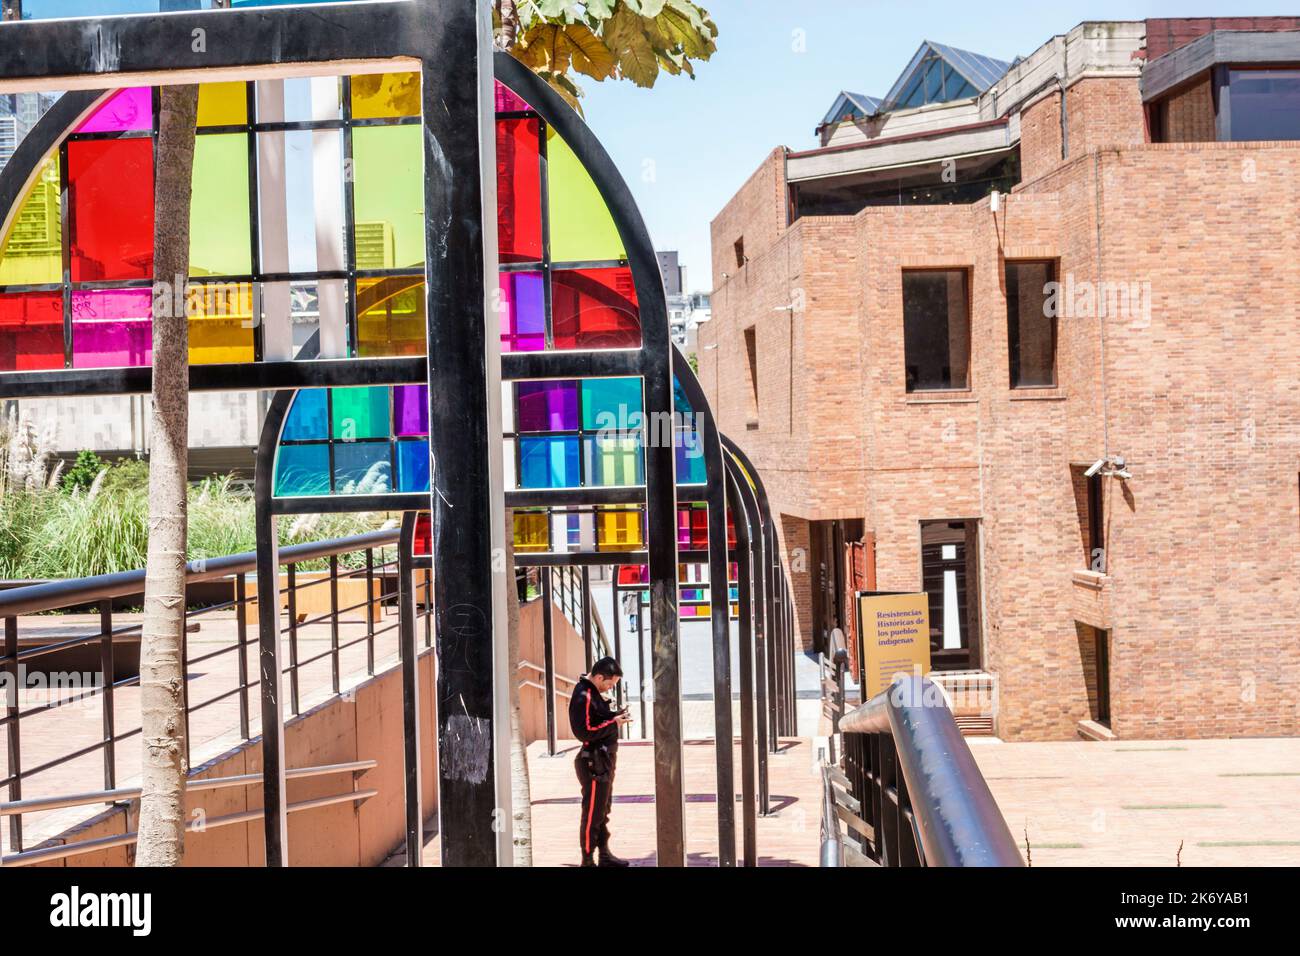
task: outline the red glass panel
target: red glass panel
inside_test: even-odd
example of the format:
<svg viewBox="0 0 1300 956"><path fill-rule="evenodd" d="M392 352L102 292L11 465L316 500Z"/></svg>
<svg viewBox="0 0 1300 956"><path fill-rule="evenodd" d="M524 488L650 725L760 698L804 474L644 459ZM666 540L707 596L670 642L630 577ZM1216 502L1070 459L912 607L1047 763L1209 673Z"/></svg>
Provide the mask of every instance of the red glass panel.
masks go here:
<svg viewBox="0 0 1300 956"><path fill-rule="evenodd" d="M429 513L424 513L417 516L414 534L413 547L413 555L418 556L430 556L432 552L431 521Z"/></svg>
<svg viewBox="0 0 1300 956"><path fill-rule="evenodd" d="M648 583L648 568L644 565L637 566L620 566L618 572L618 583L620 586L627 585L635 585Z"/></svg>
<svg viewBox="0 0 1300 956"><path fill-rule="evenodd" d="M500 262L534 262L542 259L541 192L538 121L531 119L509 119L497 121L498 230Z"/></svg>
<svg viewBox="0 0 1300 956"><path fill-rule="evenodd" d="M153 266L153 189L152 140L145 138L71 142L68 147L68 172L70 188L71 273L72 281L121 280L151 278Z"/></svg>
<svg viewBox="0 0 1300 956"><path fill-rule="evenodd" d="M26 371L64 368L64 346L62 296L59 292L32 293L0 295L0 371Z"/></svg>
<svg viewBox="0 0 1300 956"><path fill-rule="evenodd" d="M636 292L631 270L625 267L559 271L554 272L552 286L553 328L555 347L561 349L624 348L640 346L641 331Z"/></svg>

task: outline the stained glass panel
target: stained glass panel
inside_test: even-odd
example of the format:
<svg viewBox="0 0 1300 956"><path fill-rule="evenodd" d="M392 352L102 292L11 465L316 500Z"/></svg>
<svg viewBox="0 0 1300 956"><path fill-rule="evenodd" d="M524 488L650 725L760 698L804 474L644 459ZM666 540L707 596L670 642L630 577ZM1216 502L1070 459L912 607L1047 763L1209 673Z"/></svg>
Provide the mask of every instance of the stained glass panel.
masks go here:
<svg viewBox="0 0 1300 956"><path fill-rule="evenodd" d="M189 287L188 299L189 331L189 363L194 364L233 363L253 362L254 356L253 290L251 283L223 283Z"/></svg>
<svg viewBox="0 0 1300 956"><path fill-rule="evenodd" d="M551 257L554 262L582 262L626 259L626 253L612 216L590 175L568 145L554 130L547 128L547 171Z"/></svg>
<svg viewBox="0 0 1300 956"><path fill-rule="evenodd" d="M148 131L152 129L153 115L152 88L148 87L124 89L112 95L88 117L77 129L77 133Z"/></svg>
<svg viewBox="0 0 1300 956"><path fill-rule="evenodd" d="M629 267L576 270L558 270L552 276L552 309L554 342L557 349L637 347L641 341L639 310L633 277Z"/></svg>
<svg viewBox="0 0 1300 956"><path fill-rule="evenodd" d="M570 431L578 429L578 384L571 381L547 381L543 382L521 382L516 385L517 401L517 430L521 432Z"/></svg>
<svg viewBox="0 0 1300 956"><path fill-rule="evenodd" d="M194 277L248 275L252 272L251 253L248 160L248 139L246 134L217 134L197 136L192 181L190 244L190 275Z"/></svg>
<svg viewBox="0 0 1300 956"><path fill-rule="evenodd" d="M247 98L247 84L243 82L225 82L200 84L197 123L198 127L237 126L245 125L248 121Z"/></svg>
<svg viewBox="0 0 1300 956"><path fill-rule="evenodd" d="M524 488L555 488L576 487L580 486L579 459L579 439L575 437L526 437L519 438L520 452L520 486Z"/></svg>
<svg viewBox="0 0 1300 956"><path fill-rule="evenodd" d="M0 285L30 285L59 283L62 279L62 218L60 198L61 185L58 159L57 155L47 160L24 200L0 249Z"/></svg>
<svg viewBox="0 0 1300 956"><path fill-rule="evenodd" d="M426 353L427 331L424 284L421 277L388 277L380 279L360 279L357 283L357 302L358 330L357 355L364 357L422 355Z"/></svg>
<svg viewBox="0 0 1300 956"><path fill-rule="evenodd" d="M427 440L396 442L397 454L397 492L415 492L428 491L430 487L430 446Z"/></svg>
<svg viewBox="0 0 1300 956"><path fill-rule="evenodd" d="M541 273L518 272L500 274L500 303L502 352L537 351L545 349L545 305L543 279Z"/></svg>
<svg viewBox="0 0 1300 956"><path fill-rule="evenodd" d="M627 486L644 484L643 456L639 437L633 436L618 437L590 436L586 438L586 485L596 487Z"/></svg>
<svg viewBox="0 0 1300 956"><path fill-rule="evenodd" d="M38 292L21 294L0 294L0 371L26 371L60 369L64 367L64 347L62 293L56 292Z"/></svg>
<svg viewBox="0 0 1300 956"><path fill-rule="evenodd" d="M424 256L422 126L357 127L353 133L354 212L357 266L361 269L405 268L423 266Z"/></svg>
<svg viewBox="0 0 1300 956"><path fill-rule="evenodd" d="M329 448L326 444L314 445L295 445L281 446L277 451L274 485L276 497L290 497L324 495L330 494Z"/></svg>
<svg viewBox="0 0 1300 956"><path fill-rule="evenodd" d="M378 438L387 438L390 433L389 406L389 389L383 385L357 388L336 388L331 390L332 418L332 437L347 442L357 439Z"/></svg>
<svg viewBox="0 0 1300 956"><path fill-rule="evenodd" d="M400 436L420 436L429 434L428 419L429 404L428 399L428 387L424 385L407 385L393 387L394 419L394 434Z"/></svg>
<svg viewBox="0 0 1300 956"><path fill-rule="evenodd" d="M153 258L153 142L149 138L77 141L68 144L68 154L71 221L71 278L75 282L152 278Z"/></svg>
<svg viewBox="0 0 1300 956"><path fill-rule="evenodd" d="M587 430L626 430L630 428L639 428L639 418L642 411L641 378L604 378L600 379L586 379L582 381L582 427Z"/></svg>
<svg viewBox="0 0 1300 956"><path fill-rule="evenodd" d="M421 91L419 72L353 75L350 80L353 117L359 119L408 117L420 116L421 111L420 95Z"/></svg>
<svg viewBox="0 0 1300 956"><path fill-rule="evenodd" d="M530 553L545 552L550 549L549 536L549 515L543 511L534 511L516 510L513 514L513 531L514 547L517 552Z"/></svg>
<svg viewBox="0 0 1300 956"><path fill-rule="evenodd" d="M282 440L296 441L303 440L326 440L329 436L329 422L327 389L304 389L297 392L284 425L281 436Z"/></svg>
<svg viewBox="0 0 1300 956"><path fill-rule="evenodd" d="M146 366L151 364L151 289L128 289L127 290L81 291L72 293L72 323L73 367L78 368L92 368Z"/></svg>
<svg viewBox="0 0 1300 956"><path fill-rule="evenodd" d="M334 492L340 494L383 494L392 490L392 479L391 448L389 442L349 442L345 441L332 444L334 464Z"/></svg>

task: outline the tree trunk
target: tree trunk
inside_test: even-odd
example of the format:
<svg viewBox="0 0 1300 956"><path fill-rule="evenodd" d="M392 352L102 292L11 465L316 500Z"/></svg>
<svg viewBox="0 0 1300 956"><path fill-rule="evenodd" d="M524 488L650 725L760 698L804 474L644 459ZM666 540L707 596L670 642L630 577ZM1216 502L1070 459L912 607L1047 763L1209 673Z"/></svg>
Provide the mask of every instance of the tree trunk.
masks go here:
<svg viewBox="0 0 1300 956"><path fill-rule="evenodd" d="M508 623L508 659L511 745L510 754L514 862L516 866L531 867L533 863L531 825L531 790L525 742L523 736L518 671L520 656L520 608L514 572L513 529L513 511L506 509L506 527Z"/></svg>
<svg viewBox="0 0 1300 956"><path fill-rule="evenodd" d="M185 621L185 576L187 531L188 399L188 330L185 285L189 270L190 205L198 90L196 86L162 86L159 134L156 152L152 410L148 499L149 529L140 671L143 752L141 801L136 866L179 866L183 860L185 827L186 737L182 651Z"/></svg>

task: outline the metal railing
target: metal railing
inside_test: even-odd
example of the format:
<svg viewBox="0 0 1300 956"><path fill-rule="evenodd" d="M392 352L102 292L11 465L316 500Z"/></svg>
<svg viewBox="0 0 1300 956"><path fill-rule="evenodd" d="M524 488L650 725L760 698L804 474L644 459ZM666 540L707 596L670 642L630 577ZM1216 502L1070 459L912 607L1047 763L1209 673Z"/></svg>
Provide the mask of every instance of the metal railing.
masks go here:
<svg viewBox="0 0 1300 956"><path fill-rule="evenodd" d="M912 677L897 681L892 687L839 718L843 749L842 767L824 762L823 865L870 863L887 866L1024 866L1020 851L956 723L943 690L927 677Z"/></svg>
<svg viewBox="0 0 1300 956"><path fill-rule="evenodd" d="M10 852L23 853L23 812L23 784L34 776L100 753L104 791L117 791L118 745L140 734L142 728L118 729L114 692L139 683L138 673L116 679L116 650L141 632L141 623L114 626L114 600L144 594L143 569L72 580L47 582L0 592L0 617L5 625L0 671L5 677L3 726L6 740L6 774L0 780L16 810L8 814ZM343 654L364 644L366 675L375 675L377 640L391 633L396 647L398 622L381 623L386 595L383 578L397 575L396 547L400 531L395 529L281 548L278 556L285 569L285 586L276 588L288 611L281 633L288 647L289 708L294 716L302 713L301 671L315 664L329 661L331 693L340 693ZM190 722L194 715L234 697L238 703L238 731L241 742L252 739L258 677L249 667L249 647L257 655L256 625L250 626L245 608L258 603L259 593L250 593L250 576L256 587L256 553L250 552L189 563L186 586L230 579L234 597L187 611L182 666L187 676L184 691L187 763L192 766ZM35 717L99 697L102 731L93 742L71 741L67 751L33 765L24 760L22 725ZM32 661L82 649L98 649L99 681L24 709L19 693L27 684L27 671ZM19 617L86 606L98 606L99 626L93 633L63 637L46 642L20 639ZM235 610L235 639L213 650L190 656L190 624L217 612ZM200 702L189 701L189 686L200 668L208 672L220 658L235 657L235 680ZM298 611L301 596L311 588L329 587L327 610L310 617ZM306 657L299 655L304 629L329 627L327 647ZM414 583L418 603L425 608L425 646L431 646L431 576ZM350 579L365 580L365 599L340 606L339 583ZM341 634L341 617L364 609L364 633L343 641ZM302 564L324 562L323 575L304 582L298 578ZM60 619L41 618L42 624Z"/></svg>

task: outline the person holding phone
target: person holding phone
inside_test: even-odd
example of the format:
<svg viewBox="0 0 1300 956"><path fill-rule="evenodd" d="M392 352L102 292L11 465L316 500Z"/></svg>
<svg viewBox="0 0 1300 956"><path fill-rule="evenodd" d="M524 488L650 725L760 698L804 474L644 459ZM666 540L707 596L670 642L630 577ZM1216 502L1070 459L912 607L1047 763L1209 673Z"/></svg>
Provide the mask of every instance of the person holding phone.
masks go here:
<svg viewBox="0 0 1300 956"><path fill-rule="evenodd" d="M613 657L604 657L593 664L590 672L579 679L570 700L569 716L573 734L582 744L574 763L582 794L580 829L581 866L625 867L631 864L610 852L608 822L611 808L620 726L633 720L626 709L615 711L605 696L612 691L622 677L622 669Z"/></svg>

